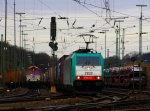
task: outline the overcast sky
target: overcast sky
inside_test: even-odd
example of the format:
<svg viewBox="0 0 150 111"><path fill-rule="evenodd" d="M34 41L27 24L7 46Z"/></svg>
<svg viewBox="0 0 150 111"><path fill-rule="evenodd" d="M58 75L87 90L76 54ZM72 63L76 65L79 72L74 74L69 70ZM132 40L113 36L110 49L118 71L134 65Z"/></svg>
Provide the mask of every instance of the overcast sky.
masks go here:
<svg viewBox="0 0 150 111"><path fill-rule="evenodd" d="M111 56L115 55L116 49L116 38L115 29L112 27L120 24L117 23L114 25L114 18L121 18L125 17L124 22L120 23L121 30L120 33L122 39L122 28L133 27L127 29L125 31L125 54L136 51L139 52L139 38L137 33L139 33L139 26L140 8L135 5L143 4L148 6L143 8L143 32L147 32L147 34L143 34L143 52L150 52L150 39L149 35L150 31L150 0L16 0L16 12L22 12L26 14L22 16L22 25L28 26L24 28L24 33L29 34L25 36L27 40L27 44L25 48L28 50L33 50L33 37L35 41L35 47L34 51L37 53L44 52L51 55L51 49L48 45L50 38L50 25L51 17L53 16L57 18L57 34L58 50L56 53L59 57L65 54L69 54L73 51L86 46L81 42L84 42L83 38L82 38L77 35L88 33L94 30L94 33L89 33L99 37L94 41L95 43L90 45L90 48L96 49L96 50L104 55L105 47L105 38L104 40L105 35L98 33L105 29L109 30L106 35L108 36L106 41L107 45L106 49L109 49L109 55ZM14 45L14 22L13 13L14 5L13 0L8 0L8 16L7 39L10 44ZM0 0L0 34L4 34L5 6L5 0ZM16 15L16 24L17 42L18 47L19 45L19 40L20 36L19 29L19 15ZM69 19L59 19L60 15L62 17L66 17ZM83 29L76 29L77 27L83 27ZM73 29L72 29L74 25L75 29ZM122 49L122 45L121 47L120 52ZM108 9L106 12L106 8ZM104 2L107 1L107 3Z"/></svg>

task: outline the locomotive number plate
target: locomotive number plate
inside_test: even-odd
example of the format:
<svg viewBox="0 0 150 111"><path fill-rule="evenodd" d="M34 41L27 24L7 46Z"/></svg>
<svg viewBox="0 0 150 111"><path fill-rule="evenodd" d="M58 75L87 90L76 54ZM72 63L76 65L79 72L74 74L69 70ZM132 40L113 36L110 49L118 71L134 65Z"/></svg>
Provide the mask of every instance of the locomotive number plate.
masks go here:
<svg viewBox="0 0 150 111"><path fill-rule="evenodd" d="M85 72L85 75L92 75L94 73L92 72Z"/></svg>

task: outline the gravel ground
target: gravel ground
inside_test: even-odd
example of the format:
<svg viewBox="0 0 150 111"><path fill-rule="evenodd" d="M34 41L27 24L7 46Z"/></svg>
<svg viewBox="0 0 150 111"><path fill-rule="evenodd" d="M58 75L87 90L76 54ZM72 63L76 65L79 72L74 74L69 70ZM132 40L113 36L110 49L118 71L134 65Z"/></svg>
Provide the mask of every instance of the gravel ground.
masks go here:
<svg viewBox="0 0 150 111"><path fill-rule="evenodd" d="M44 99L46 100L38 101L26 102L22 102L14 103L16 102L12 103L4 104L0 104L0 110L3 109L7 109L12 108L16 109L21 108L28 108L37 107L35 108L40 107L49 106L64 105L71 105L83 102L86 102L87 100L88 99L76 97L74 98L61 99L53 100L49 98Z"/></svg>
<svg viewBox="0 0 150 111"><path fill-rule="evenodd" d="M0 93L0 97L9 97L22 95L26 94L29 90L25 88L15 88L17 89L9 90L4 90L1 92Z"/></svg>
<svg viewBox="0 0 150 111"><path fill-rule="evenodd" d="M129 98L132 99L138 99L136 100L142 99L146 99L150 98L150 95L148 94L146 94L142 92L135 92L130 94L129 93Z"/></svg>
<svg viewBox="0 0 150 111"><path fill-rule="evenodd" d="M0 104L0 110L8 109L29 108L33 108L49 106L64 105L72 105L84 102L87 102L88 100L89 99L78 97L71 98L61 99L53 99L49 98L52 96L56 96L60 94L61 93L50 93L50 90L44 89L40 89L41 96L45 96L49 97L44 99L46 100L39 101L25 102L15 102L15 101L12 103L4 104ZM150 95L148 94L147 94L140 92L141 93L137 92L133 92L135 93L130 93L129 95L129 99L132 99L130 100L135 99L135 100L138 99L143 99L150 98ZM20 93L24 90L25 92L25 89L16 89L15 91L9 92L8 91L8 95L6 94L7 96L14 95L16 90L17 94L19 91ZM132 107L129 107L133 109L137 108L137 105L133 105ZM146 104L144 107L147 108ZM140 105L139 107L141 107Z"/></svg>

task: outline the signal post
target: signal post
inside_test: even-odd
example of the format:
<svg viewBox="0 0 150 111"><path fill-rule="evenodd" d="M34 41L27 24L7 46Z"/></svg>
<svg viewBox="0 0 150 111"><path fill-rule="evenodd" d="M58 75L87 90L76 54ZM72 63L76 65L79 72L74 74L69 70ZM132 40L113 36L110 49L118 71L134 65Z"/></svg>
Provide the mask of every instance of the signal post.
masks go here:
<svg viewBox="0 0 150 111"><path fill-rule="evenodd" d="M56 87L54 82L55 76L55 70L54 72L55 66L55 62L56 64L55 59L55 51L59 50L58 49L58 45L57 47L58 43L56 41L56 17L51 17L50 30L50 39L49 46L51 47L52 51L53 60L52 67L52 71L53 77L52 75L53 78L51 79L53 79L51 83L51 88L50 92L52 93L56 93Z"/></svg>

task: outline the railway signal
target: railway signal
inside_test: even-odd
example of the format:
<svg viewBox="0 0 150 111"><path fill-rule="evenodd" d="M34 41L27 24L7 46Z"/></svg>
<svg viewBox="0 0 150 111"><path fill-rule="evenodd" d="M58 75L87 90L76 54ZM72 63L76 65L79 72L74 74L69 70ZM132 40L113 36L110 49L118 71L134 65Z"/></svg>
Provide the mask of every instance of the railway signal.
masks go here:
<svg viewBox="0 0 150 111"><path fill-rule="evenodd" d="M54 41L56 40L56 17L51 17L51 25L50 23L51 27L51 32L50 30L51 34L51 40Z"/></svg>
<svg viewBox="0 0 150 111"><path fill-rule="evenodd" d="M58 49L58 45L57 47L58 43L57 42L53 43L55 42L49 42L49 46L54 50L52 51L57 51Z"/></svg>
<svg viewBox="0 0 150 111"><path fill-rule="evenodd" d="M57 47L58 43L56 43L58 42L54 43L54 47L53 50L56 51L58 50L58 45Z"/></svg>
<svg viewBox="0 0 150 111"><path fill-rule="evenodd" d="M50 40L49 45L53 50L53 51L57 51L58 49L58 45L57 47L58 43L56 41L55 43L56 37L56 17L51 17L51 25L50 23L51 27L50 35L51 33L50 38L51 42ZM54 52L53 53L54 55Z"/></svg>
<svg viewBox="0 0 150 111"><path fill-rule="evenodd" d="M58 45L57 47L58 43L56 41L56 17L51 17L51 21L50 26L51 27L50 32L50 40L49 45L52 49L53 61L52 65L53 63L52 67L53 73L55 76L55 72L54 69L55 71L55 66L54 66L56 61L55 60L55 51L59 50L58 49ZM51 82L51 92L55 93L56 91L55 82L53 82L55 81Z"/></svg>

